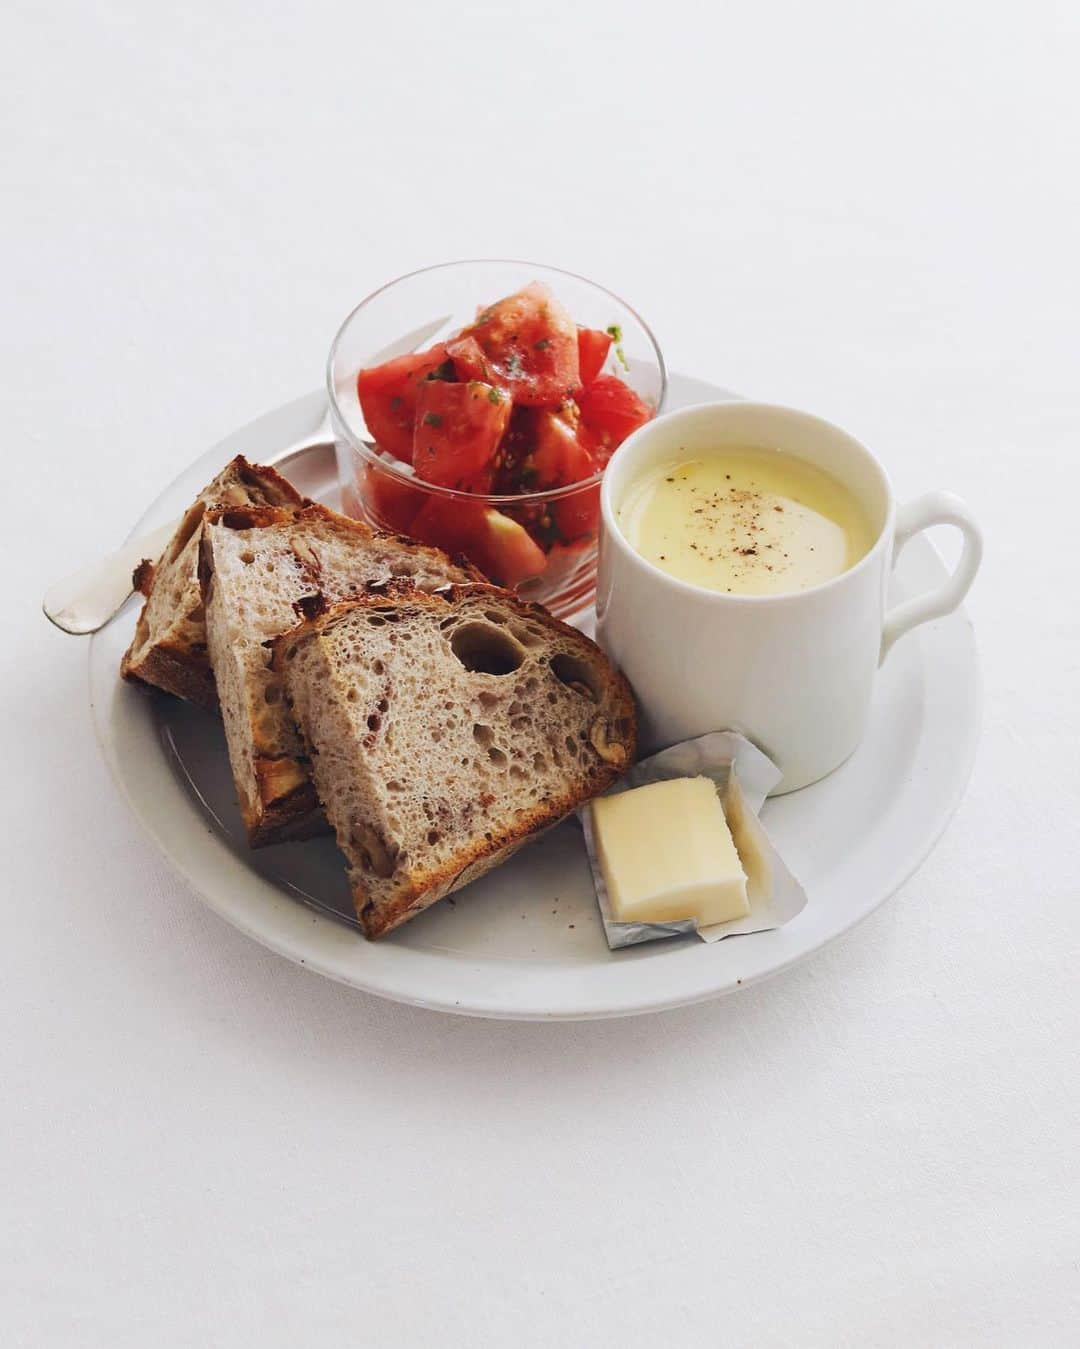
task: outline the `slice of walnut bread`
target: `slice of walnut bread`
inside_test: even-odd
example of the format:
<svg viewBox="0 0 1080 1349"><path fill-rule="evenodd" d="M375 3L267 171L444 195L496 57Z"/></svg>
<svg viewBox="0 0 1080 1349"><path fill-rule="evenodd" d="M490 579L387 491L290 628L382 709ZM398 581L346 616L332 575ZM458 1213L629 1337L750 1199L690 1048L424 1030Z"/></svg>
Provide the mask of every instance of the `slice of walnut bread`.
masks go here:
<svg viewBox="0 0 1080 1349"><path fill-rule="evenodd" d="M283 680L285 696L309 748L316 787L344 854L357 913L366 936L377 938L508 858L520 845L607 788L632 761L637 736L631 688L592 641L539 608L489 585L467 585L428 596L409 586L337 606L274 642L274 668Z"/></svg>
<svg viewBox="0 0 1080 1349"><path fill-rule="evenodd" d="M475 579L480 574L466 564L458 565L439 550L373 531L366 525L314 503L299 510L241 507L207 514L203 526L201 574L209 645L239 804L251 846L305 837L327 828L311 781L301 740L281 699L281 684L271 673L269 641L294 626L303 615L396 578L407 578L423 590Z"/></svg>
<svg viewBox="0 0 1080 1349"><path fill-rule="evenodd" d="M303 498L274 469L251 464L238 455L211 481L188 510L157 563L145 559L136 570L132 585L146 596L132 642L120 663L123 678L151 685L209 708L216 706L215 686L208 655L198 569L201 528L205 513L230 506L300 507Z"/></svg>

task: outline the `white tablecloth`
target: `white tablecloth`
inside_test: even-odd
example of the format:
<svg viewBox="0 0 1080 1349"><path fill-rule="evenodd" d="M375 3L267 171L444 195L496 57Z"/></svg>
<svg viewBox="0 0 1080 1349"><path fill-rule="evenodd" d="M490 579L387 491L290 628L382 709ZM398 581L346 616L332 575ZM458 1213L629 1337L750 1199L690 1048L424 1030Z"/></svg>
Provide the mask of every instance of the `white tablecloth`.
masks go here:
<svg viewBox="0 0 1080 1349"><path fill-rule="evenodd" d="M15 3L0 18L3 184L5 529L4 956L0 993L0 1341L17 1346L657 1346L1048 1346L1078 1342L1077 1201L1080 637L1078 163L1080 20L1075 4L608 4L345 6ZM258 948L200 905L137 832L97 756L86 700L86 646L51 629L37 611L47 581L119 541L161 484L224 432L318 383L327 342L344 311L385 279L434 260L496 254L548 260L605 281L649 316L674 368L834 418L879 450L904 496L935 485L963 493L986 526L986 564L970 603L986 672L985 732L970 793L934 854L895 899L843 940L787 975L710 1006L624 1022L569 1025L487 1024L388 1005L322 980Z"/></svg>

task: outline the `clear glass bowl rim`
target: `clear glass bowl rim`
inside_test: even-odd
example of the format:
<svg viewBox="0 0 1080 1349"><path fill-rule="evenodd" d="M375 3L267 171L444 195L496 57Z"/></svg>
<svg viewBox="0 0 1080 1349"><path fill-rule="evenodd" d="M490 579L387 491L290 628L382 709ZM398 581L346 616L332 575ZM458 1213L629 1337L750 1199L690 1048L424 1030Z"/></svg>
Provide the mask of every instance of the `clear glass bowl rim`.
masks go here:
<svg viewBox="0 0 1080 1349"><path fill-rule="evenodd" d="M666 398L668 382L666 364L658 342L650 327L636 310L613 291L580 274L548 264L518 259L496 258L468 258L433 264L404 274L385 283L360 301L341 323L331 343L326 366L327 395L336 423L344 434L350 448L364 460L417 490L450 499L497 505L521 505L559 500L597 486L602 480L604 469L598 470L592 477L564 486L537 492L496 495L465 492L429 482L400 470L390 458L385 458L353 434L337 398L334 375L338 349L349 326L364 307L395 285L418 276L467 265L486 264L532 268L573 279L604 293L635 318L651 344L659 370L660 386L654 415L660 415Z"/></svg>

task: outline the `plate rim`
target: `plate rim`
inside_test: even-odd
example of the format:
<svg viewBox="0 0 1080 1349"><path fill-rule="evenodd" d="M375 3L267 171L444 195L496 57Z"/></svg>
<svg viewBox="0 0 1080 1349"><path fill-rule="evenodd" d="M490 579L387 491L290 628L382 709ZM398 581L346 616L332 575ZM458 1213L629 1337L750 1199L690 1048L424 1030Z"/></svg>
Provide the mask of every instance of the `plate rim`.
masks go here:
<svg viewBox="0 0 1080 1349"><path fill-rule="evenodd" d="M685 953L699 956L692 987L678 988L647 974L649 962L632 962L641 982L635 994L605 999L603 990L612 980L593 968L572 1000L565 996L558 1006L545 1005L542 989L554 981L540 979L541 987L524 996L520 987L504 988L500 978L485 996L470 985L467 998L435 970L431 988L395 977L403 958L421 973L437 961L433 953L390 943L362 944L362 949L390 957L364 957L370 968L345 969L341 958L357 950L358 934L331 918L312 911L250 868L204 820L200 821L202 832L214 841L204 854L180 853L170 844L168 823L136 789L138 778L164 773L193 809L201 809L165 762L126 765L97 694L98 658L105 645L104 632L92 635L87 656L88 691L95 737L117 789L145 835L149 836L169 867L207 907L244 934L307 969L364 992L430 1010L508 1020L572 1021L640 1015L695 1004L744 989L791 968L843 936L895 894L921 865L943 834L965 794L977 754L982 718L982 674L972 626L963 608L942 622L963 634L969 652L969 715L954 751L950 787L935 815L894 873L884 880L876 896L808 943L796 941L798 920L783 929L754 936L752 950L770 956L748 961L743 977L700 978L710 945L679 943ZM253 441L291 418L298 426L318 424L325 400L319 390L287 402L230 433L185 467L155 498L132 530L131 539L174 511L163 504L187 478L200 479L237 452L251 453ZM528 984L537 963L484 955L475 962L489 973L519 966ZM672 385L693 385L704 398L736 397L713 383L672 373ZM238 879L242 890L259 890L255 904L237 901L226 881ZM945 567L929 539L921 535L908 548L923 549L943 572ZM604 966L617 985L629 967L621 966ZM152 724L153 699L144 699L141 720ZM449 962L454 969L476 969L467 958ZM113 673L112 693L131 693ZM569 972L574 968L552 961L544 967ZM677 961L687 974L693 960ZM149 726L150 733L160 741L160 727Z"/></svg>

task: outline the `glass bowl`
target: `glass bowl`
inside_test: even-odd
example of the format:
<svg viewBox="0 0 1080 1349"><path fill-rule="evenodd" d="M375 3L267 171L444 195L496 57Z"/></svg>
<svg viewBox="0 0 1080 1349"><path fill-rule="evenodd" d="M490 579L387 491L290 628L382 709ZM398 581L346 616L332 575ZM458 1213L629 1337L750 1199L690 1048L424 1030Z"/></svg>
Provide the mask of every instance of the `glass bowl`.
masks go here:
<svg viewBox="0 0 1080 1349"><path fill-rule="evenodd" d="M613 346L603 370L623 378L657 414L663 407L667 383L664 359L650 330L632 308L608 290L575 274L535 263L504 260L471 260L440 264L405 275L374 292L351 312L337 333L328 357L327 380L343 511L380 529L418 537L415 521L422 507L434 498L442 500L441 519L461 522L452 532L454 548L490 574L489 553L469 523L477 519L477 506L497 512L540 540L545 556L542 572L515 587L523 598L545 604L556 616L569 617L593 601L595 592L601 470L586 480L550 490L510 495L475 495L425 482L372 441L361 414L356 385L359 370L385 359L401 338L409 351L408 335L431 329L415 348L426 349L474 320L477 310L538 280L546 283L579 326L602 329L618 325L621 340ZM521 539L517 528L485 515L490 527ZM419 540L449 547L446 536L424 539L421 526ZM550 544L555 520L561 541ZM618 344L625 366L615 353Z"/></svg>

